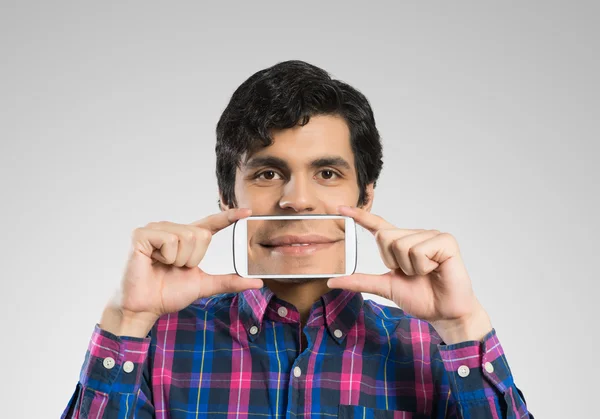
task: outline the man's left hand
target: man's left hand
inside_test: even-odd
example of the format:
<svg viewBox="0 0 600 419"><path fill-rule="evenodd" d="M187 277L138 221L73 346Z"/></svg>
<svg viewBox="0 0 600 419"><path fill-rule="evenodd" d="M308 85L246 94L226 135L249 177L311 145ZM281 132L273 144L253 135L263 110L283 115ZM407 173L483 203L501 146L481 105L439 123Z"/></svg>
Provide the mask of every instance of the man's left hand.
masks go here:
<svg viewBox="0 0 600 419"><path fill-rule="evenodd" d="M329 288L340 288L358 292L364 292L378 295L392 301L407 313L411 315L431 323L446 344L475 340L479 341L493 329L488 315L475 296L472 288L471 281L462 259L456 239L450 234L434 230L412 229L399 229L382 218L361 208L340 206L339 213L353 218L356 223L370 231L375 236L383 262L391 271L381 275L374 275L357 273L349 276L331 278L328 282Z"/></svg>

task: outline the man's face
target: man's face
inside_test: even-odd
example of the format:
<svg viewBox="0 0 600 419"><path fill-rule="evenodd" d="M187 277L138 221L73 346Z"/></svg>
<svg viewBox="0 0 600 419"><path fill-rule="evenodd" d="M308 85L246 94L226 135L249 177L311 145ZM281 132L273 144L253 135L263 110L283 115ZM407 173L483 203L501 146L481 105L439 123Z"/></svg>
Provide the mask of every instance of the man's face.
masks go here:
<svg viewBox="0 0 600 419"><path fill-rule="evenodd" d="M337 214L337 205L356 205L359 197L359 190L348 126L340 116L313 116L305 126L299 126L271 133L274 141L271 146L261 149L249 156L243 156L241 164L236 173L235 194L239 207L251 208L253 215L284 215ZM275 222L256 221L248 223L249 257L249 271L259 269L266 273L270 272L295 274L344 272L344 224L339 220L313 220L309 221ZM291 246L290 241L313 243L304 250L298 246ZM372 186L367 191L372 195Z"/></svg>

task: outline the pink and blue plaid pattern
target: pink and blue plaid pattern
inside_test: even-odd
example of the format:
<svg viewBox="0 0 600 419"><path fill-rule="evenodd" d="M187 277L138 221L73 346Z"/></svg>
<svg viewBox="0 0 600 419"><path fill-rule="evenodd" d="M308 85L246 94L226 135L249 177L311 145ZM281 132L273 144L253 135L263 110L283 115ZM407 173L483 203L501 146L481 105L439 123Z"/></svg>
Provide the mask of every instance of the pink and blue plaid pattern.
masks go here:
<svg viewBox="0 0 600 419"><path fill-rule="evenodd" d="M483 341L445 345L430 324L407 315L402 310L363 299L362 294L332 289L313 305L306 325L301 330L299 313L292 305L276 297L268 287L236 294L224 294L197 301L182 311L161 317L147 338L117 337L95 326L78 383L63 414L62 419L135 418L139 419L228 418L260 419L271 418L517 418L534 417L528 413L522 392L516 387L501 345L493 329ZM301 351L301 333L305 333L309 347Z"/></svg>

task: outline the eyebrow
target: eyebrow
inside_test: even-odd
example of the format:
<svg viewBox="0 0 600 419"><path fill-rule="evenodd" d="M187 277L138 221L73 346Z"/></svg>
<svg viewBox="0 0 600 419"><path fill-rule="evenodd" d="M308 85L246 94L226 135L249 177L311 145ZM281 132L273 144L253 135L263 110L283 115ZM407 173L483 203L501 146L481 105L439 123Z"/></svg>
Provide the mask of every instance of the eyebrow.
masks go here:
<svg viewBox="0 0 600 419"><path fill-rule="evenodd" d="M244 166L249 169L253 169L261 167L268 166L278 167L284 169L288 169L287 163L282 159L276 157L270 156L257 156L250 159L244 163Z"/></svg>
<svg viewBox="0 0 600 419"><path fill-rule="evenodd" d="M346 160L339 156L329 156L321 158L312 161L310 166L313 168L318 168L328 166L332 166L346 169L347 170L351 170L351 166Z"/></svg>
<svg viewBox="0 0 600 419"><path fill-rule="evenodd" d="M256 156L258 157L251 158L244 164L247 169L253 169L261 167L270 166L277 167L282 169L289 170L289 166L286 161L280 158L272 156ZM328 166L332 166L346 169L347 170L351 170L351 166L346 160L339 156L326 156L313 160L310 164L311 168L315 169Z"/></svg>

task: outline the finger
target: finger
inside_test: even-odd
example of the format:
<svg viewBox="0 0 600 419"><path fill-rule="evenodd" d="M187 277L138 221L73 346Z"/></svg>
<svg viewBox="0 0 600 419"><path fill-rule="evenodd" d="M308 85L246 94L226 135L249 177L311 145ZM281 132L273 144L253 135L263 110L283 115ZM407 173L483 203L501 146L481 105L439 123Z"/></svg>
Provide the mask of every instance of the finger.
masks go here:
<svg viewBox="0 0 600 419"><path fill-rule="evenodd" d="M364 292L378 295L391 300L392 296L391 285L392 287L392 279L391 272L381 275L364 274L360 273L354 274L348 276L336 277L330 278L327 283L328 287L333 288L338 288L356 292Z"/></svg>
<svg viewBox="0 0 600 419"><path fill-rule="evenodd" d="M437 264L431 265L430 260L429 263L422 259L421 252L417 255L415 252L420 244L440 234L439 230L426 230L407 235L394 240L389 244L388 251L392 253L399 267L405 274L409 276L426 274L437 267ZM430 269L425 273L423 269ZM416 256L418 260L414 259Z"/></svg>
<svg viewBox="0 0 600 419"><path fill-rule="evenodd" d="M203 288L203 293L208 292L207 296L223 293L235 293L244 291L248 289L261 289L264 285L262 279L256 278L244 278L236 274L213 275L205 273L204 278L206 284Z"/></svg>
<svg viewBox="0 0 600 419"><path fill-rule="evenodd" d="M438 233L438 234L423 241L411 247L409 251L409 255L414 272L418 275L423 275L428 274L450 258L459 255L458 245L455 239L451 234L445 233Z"/></svg>
<svg viewBox="0 0 600 419"><path fill-rule="evenodd" d="M358 224L368 230L373 234L382 229L390 229L396 227L379 216L371 213L361 208L345 206L339 206L338 211L341 215L345 215L353 218L356 222Z"/></svg>
<svg viewBox="0 0 600 419"><path fill-rule="evenodd" d="M193 226L188 227L193 231L196 237L195 241L195 245L193 250L186 264L187 267L194 267L198 266L203 259L205 254L212 239L212 233L206 229Z"/></svg>
<svg viewBox="0 0 600 419"><path fill-rule="evenodd" d="M399 264L395 257L392 246L395 241L401 238L418 232L424 231L426 230L406 230L394 228L390 229L383 229L376 232L375 237L382 260L388 269L398 269Z"/></svg>
<svg viewBox="0 0 600 419"><path fill-rule="evenodd" d="M203 219L191 223L189 224L198 227L205 228L211 232L211 234L215 234L219 231L229 226L239 219L247 217L251 215L251 210L247 208L234 208L211 215Z"/></svg>
<svg viewBox="0 0 600 419"><path fill-rule="evenodd" d="M148 223L147 228L156 231L165 231L177 235L178 240L175 257L171 264L177 267L190 266L196 266L191 264L190 260L194 252L204 254L212 236L209 232L195 227L169 222L162 222L154 223Z"/></svg>
<svg viewBox="0 0 600 419"><path fill-rule="evenodd" d="M176 257L179 239L177 235L171 232L146 227L135 229L132 238L134 248L150 258L165 264L172 264Z"/></svg>

